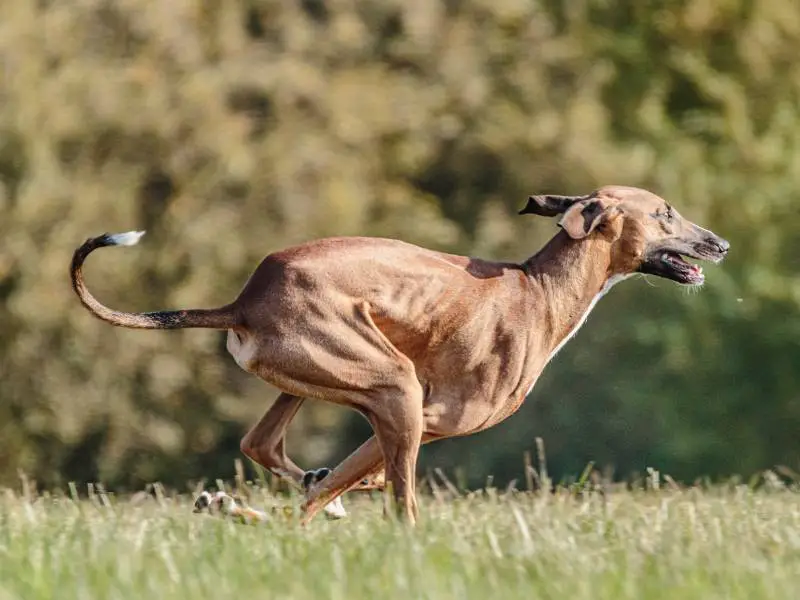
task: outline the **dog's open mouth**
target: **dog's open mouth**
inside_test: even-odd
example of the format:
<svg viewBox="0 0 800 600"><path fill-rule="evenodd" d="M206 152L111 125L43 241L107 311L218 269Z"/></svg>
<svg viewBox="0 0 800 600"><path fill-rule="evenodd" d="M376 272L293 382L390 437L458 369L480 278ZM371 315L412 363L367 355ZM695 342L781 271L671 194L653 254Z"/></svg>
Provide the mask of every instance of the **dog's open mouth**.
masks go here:
<svg viewBox="0 0 800 600"><path fill-rule="evenodd" d="M685 260L681 254L673 251L661 251L656 253L642 265L641 272L655 275L669 279L685 285L702 285L705 278L701 267Z"/></svg>

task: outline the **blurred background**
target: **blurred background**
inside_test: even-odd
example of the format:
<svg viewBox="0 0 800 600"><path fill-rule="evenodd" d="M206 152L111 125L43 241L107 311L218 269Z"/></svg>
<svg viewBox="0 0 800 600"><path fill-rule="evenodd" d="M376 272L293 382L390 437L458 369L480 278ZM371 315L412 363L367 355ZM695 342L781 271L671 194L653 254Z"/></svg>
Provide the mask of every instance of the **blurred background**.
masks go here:
<svg viewBox="0 0 800 600"><path fill-rule="evenodd" d="M634 0L295 0L80 0L16 0L0 2L0 484L17 484L20 470L44 486L99 480L118 489L135 489L155 479L178 487L193 479L231 476L240 438L270 405L277 391L241 371L224 351L225 334L213 331L146 332L117 329L94 319L80 305L68 284L70 254L85 238L107 231L148 230L140 247L94 254L85 266L89 287L105 304L124 310L212 307L233 299L261 257L284 246L323 236L357 234L395 237L440 250L521 262L557 232L554 220L515 214L530 193L581 194L608 183L643 186L667 198L685 215L733 242L728 261L707 269L707 285L696 295L658 278L632 280L609 293L571 344L552 363L521 410L502 425L473 437L429 445L422 452L421 469L462 470L471 486L523 476L523 455L540 435L546 444L551 476L577 475L590 460L620 476L654 467L682 480L749 474L779 464L800 471L800 7L796 0L677 0L657 3ZM364 419L338 407L308 402L290 429L289 452L305 469L334 463L369 434Z"/></svg>

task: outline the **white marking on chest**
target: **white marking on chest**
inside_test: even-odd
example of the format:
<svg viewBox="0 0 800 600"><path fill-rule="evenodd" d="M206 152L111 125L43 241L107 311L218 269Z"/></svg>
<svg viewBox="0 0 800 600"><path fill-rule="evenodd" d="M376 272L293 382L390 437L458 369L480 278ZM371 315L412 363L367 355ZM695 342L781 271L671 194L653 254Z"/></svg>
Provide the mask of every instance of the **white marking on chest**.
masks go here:
<svg viewBox="0 0 800 600"><path fill-rule="evenodd" d="M609 278L599 292L592 300L576 324L560 342L547 358L545 367L556 355L575 335L587 319L592 310L603 296L615 285L621 281L630 277L633 274L626 274L624 275L615 275ZM524 396L528 397L536 382L535 379Z"/></svg>

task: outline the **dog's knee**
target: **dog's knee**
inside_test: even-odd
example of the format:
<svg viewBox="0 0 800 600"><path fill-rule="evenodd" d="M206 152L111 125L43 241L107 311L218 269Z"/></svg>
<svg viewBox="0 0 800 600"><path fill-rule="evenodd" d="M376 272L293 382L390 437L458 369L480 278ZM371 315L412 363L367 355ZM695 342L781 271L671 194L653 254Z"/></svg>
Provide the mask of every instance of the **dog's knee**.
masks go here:
<svg viewBox="0 0 800 600"><path fill-rule="evenodd" d="M250 436L245 436L240 443L240 451L249 458L267 469L271 470L274 468L282 468L284 464L283 458L276 448L271 446L260 446L254 442Z"/></svg>
<svg viewBox="0 0 800 600"><path fill-rule="evenodd" d="M255 456L255 450L249 435L243 438L240 442L240 449L241 453L251 459L257 460Z"/></svg>
<svg viewBox="0 0 800 600"><path fill-rule="evenodd" d="M240 443L240 451L247 457L266 468L271 466L269 459L258 445L255 444L250 436L245 436Z"/></svg>

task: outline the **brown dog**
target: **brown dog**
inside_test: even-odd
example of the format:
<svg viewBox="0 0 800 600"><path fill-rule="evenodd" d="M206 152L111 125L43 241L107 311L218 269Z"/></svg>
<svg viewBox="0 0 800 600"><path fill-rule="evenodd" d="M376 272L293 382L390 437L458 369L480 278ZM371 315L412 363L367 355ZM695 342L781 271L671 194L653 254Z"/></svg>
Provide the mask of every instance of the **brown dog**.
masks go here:
<svg viewBox="0 0 800 600"><path fill-rule="evenodd" d="M200 327L228 330L227 348L241 368L260 377L285 392L241 443L245 454L268 469L300 482L305 474L285 456L283 439L287 426L305 398L325 400L357 409L367 418L376 434L319 482L312 482L304 508L306 521L341 494L383 474L391 484L400 512L412 522L416 519L415 468L420 444L440 438L468 435L499 423L517 410L549 361L577 331L599 299L617 282L637 273L652 274L691 286L704 283L703 271L681 256L721 262L730 244L712 233L684 219L663 199L642 189L609 185L585 196L531 196L521 214L559 216L562 229L542 250L521 264L500 263L436 252L393 240L370 238L337 238L318 240L271 254L261 262L235 301L221 308L143 313L121 313L103 306L87 291L80 271L85 257L97 247L135 244L142 233L106 235L87 240L74 254L71 271L74 288L84 305L96 316L117 326L153 329Z"/></svg>

